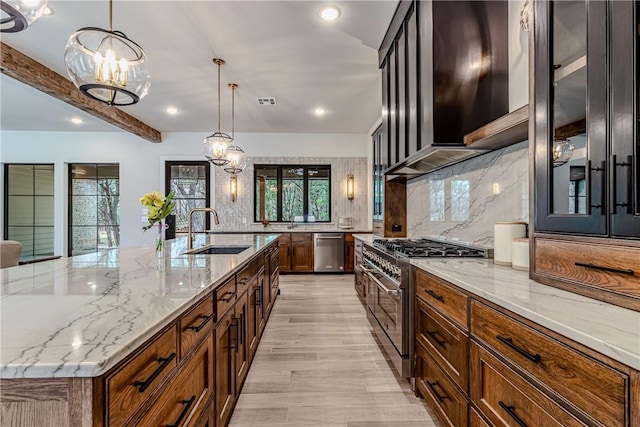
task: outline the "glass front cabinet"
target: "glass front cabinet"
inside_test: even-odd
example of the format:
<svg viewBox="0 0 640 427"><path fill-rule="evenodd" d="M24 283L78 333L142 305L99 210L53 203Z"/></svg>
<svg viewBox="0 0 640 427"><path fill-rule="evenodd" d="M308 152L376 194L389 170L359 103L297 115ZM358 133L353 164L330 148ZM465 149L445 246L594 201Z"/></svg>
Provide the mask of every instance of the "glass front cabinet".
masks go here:
<svg viewBox="0 0 640 427"><path fill-rule="evenodd" d="M640 96L638 81L640 73L640 1L567 1L534 1L533 36L534 40L532 105L534 168L534 201L533 208L534 236L531 277L536 280L605 300L640 311Z"/></svg>

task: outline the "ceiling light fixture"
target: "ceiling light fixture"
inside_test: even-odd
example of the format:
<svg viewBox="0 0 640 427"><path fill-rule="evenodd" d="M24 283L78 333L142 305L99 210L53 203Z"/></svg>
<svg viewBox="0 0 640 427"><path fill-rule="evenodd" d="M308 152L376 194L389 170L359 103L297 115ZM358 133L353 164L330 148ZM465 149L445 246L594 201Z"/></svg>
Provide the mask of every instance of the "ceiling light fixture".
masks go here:
<svg viewBox="0 0 640 427"><path fill-rule="evenodd" d="M337 19L340 15L340 11L337 7L333 6L326 6L322 8L321 8L319 12L320 17L324 20L327 21L333 21Z"/></svg>
<svg viewBox="0 0 640 427"><path fill-rule="evenodd" d="M214 58L213 61L218 67L217 93L218 95L217 131L211 135L206 137L203 142L203 152L208 161L217 166L224 166L228 164L229 160L226 156L226 149L233 143L233 139L228 135L220 131L220 66L226 62L223 60L218 58Z"/></svg>
<svg viewBox="0 0 640 427"><path fill-rule="evenodd" d="M314 114L318 116L322 116L327 112L322 108L317 108L314 110Z"/></svg>
<svg viewBox="0 0 640 427"><path fill-rule="evenodd" d="M167 107L165 111L169 114L172 115L176 115L178 113L178 109L175 107Z"/></svg>
<svg viewBox="0 0 640 427"><path fill-rule="evenodd" d="M112 0L109 0L109 30L93 27L85 27L78 30L70 37L65 48L64 55L65 64L69 76L75 85L86 95L91 98L109 105L123 106L135 104L141 100L147 93L151 83L146 54L140 46L131 40L122 32L113 30L113 13Z"/></svg>
<svg viewBox="0 0 640 427"><path fill-rule="evenodd" d="M83 123L83 120L79 118L75 117L74 117L69 120L74 124L79 125Z"/></svg>
<svg viewBox="0 0 640 427"><path fill-rule="evenodd" d="M232 90L232 144L226 148L226 156L229 161L227 165L223 167L226 172L233 174L235 174L243 171L246 166L247 162L244 150L235 144L234 126L235 120L235 89L239 86L234 83L230 83L229 86Z"/></svg>
<svg viewBox="0 0 640 427"><path fill-rule="evenodd" d="M574 144L568 139L566 137L556 136L553 142L552 152L553 162L553 168L558 167L563 165L567 163L572 157L574 148Z"/></svg>
<svg viewBox="0 0 640 427"><path fill-rule="evenodd" d="M0 20L0 32L11 33L15 33L24 30L42 15L47 7L47 0L1 0L0 7L2 14Z"/></svg>

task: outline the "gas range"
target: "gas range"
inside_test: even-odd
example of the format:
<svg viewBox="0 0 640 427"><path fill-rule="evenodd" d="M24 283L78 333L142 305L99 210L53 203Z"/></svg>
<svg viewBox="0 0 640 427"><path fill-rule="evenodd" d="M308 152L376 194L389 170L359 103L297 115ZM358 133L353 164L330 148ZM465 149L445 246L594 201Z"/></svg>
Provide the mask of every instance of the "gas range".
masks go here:
<svg viewBox="0 0 640 427"><path fill-rule="evenodd" d="M373 243L375 247L392 256L413 258L422 257L468 257L493 258L493 250L489 249L470 246L462 244L426 239L394 239L390 240L380 239L375 239Z"/></svg>

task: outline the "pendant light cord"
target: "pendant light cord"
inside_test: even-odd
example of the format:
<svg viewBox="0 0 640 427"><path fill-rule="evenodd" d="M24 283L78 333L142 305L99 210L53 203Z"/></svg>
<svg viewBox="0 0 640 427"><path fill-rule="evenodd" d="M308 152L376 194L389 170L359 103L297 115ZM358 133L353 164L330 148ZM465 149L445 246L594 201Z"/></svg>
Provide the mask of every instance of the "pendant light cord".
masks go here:
<svg viewBox="0 0 640 427"><path fill-rule="evenodd" d="M235 91L235 85L232 85L232 138L234 141L234 145L235 143L234 127L235 117L235 109L234 105Z"/></svg>
<svg viewBox="0 0 640 427"><path fill-rule="evenodd" d="M113 0L109 0L109 30L112 31L113 31L113 27L112 23L113 19Z"/></svg>
<svg viewBox="0 0 640 427"><path fill-rule="evenodd" d="M221 126L220 113L221 109L220 98L220 62L218 62L218 77L217 86L218 106L218 132L220 132Z"/></svg>

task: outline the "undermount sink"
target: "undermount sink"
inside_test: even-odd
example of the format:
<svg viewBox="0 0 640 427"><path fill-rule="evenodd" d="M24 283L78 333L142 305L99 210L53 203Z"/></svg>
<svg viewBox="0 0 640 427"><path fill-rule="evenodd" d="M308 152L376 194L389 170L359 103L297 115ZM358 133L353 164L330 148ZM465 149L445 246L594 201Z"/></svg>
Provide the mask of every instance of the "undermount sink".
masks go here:
<svg viewBox="0 0 640 427"><path fill-rule="evenodd" d="M187 252L190 254L209 254L213 255L217 254L230 255L238 254L250 248L250 246L209 246L202 248L197 249Z"/></svg>

